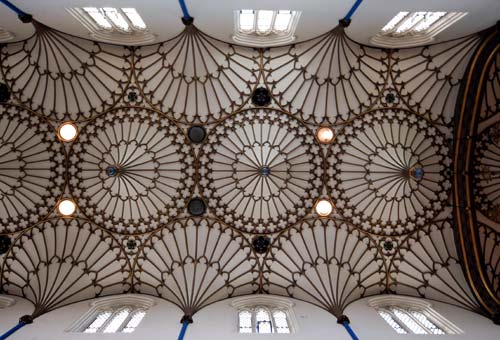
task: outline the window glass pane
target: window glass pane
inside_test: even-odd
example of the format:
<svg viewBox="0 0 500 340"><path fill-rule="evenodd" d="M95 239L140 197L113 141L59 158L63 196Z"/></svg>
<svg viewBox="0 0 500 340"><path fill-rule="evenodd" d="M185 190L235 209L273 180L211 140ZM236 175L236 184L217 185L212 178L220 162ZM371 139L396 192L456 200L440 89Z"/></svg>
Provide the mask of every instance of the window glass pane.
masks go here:
<svg viewBox="0 0 500 340"><path fill-rule="evenodd" d="M98 8L92 7L86 7L82 9L96 22L96 24L102 28L109 29L113 28L112 27L111 23L106 19L104 15Z"/></svg>
<svg viewBox="0 0 500 340"><path fill-rule="evenodd" d="M134 27L135 27L142 30L146 29L146 25L145 23L135 8L122 8L123 13L126 15Z"/></svg>
<svg viewBox="0 0 500 340"><path fill-rule="evenodd" d="M277 13L274 25L274 30L277 32L281 33L285 33L289 31L289 28L292 17L292 12L290 11L285 11L281 10Z"/></svg>
<svg viewBox="0 0 500 340"><path fill-rule="evenodd" d="M262 309L258 309L256 312L256 333L264 334L268 333L272 333L272 325L269 313L266 310Z"/></svg>
<svg viewBox="0 0 500 340"><path fill-rule="evenodd" d="M399 334L407 334L406 330L401 327L392 317L389 313L383 311L379 311L379 315Z"/></svg>
<svg viewBox="0 0 500 340"><path fill-rule="evenodd" d="M255 31L254 22L255 24L255 15L253 10L242 10L240 11L239 24L239 28L241 32L251 33Z"/></svg>
<svg viewBox="0 0 500 340"><path fill-rule="evenodd" d="M252 314L248 311L243 311L239 312L239 333L252 333Z"/></svg>
<svg viewBox="0 0 500 340"><path fill-rule="evenodd" d="M265 10L259 10L257 14L257 31L260 33L267 33L271 31L273 19L274 12L273 11Z"/></svg>
<svg viewBox="0 0 500 340"><path fill-rule="evenodd" d="M446 12L427 12L422 20L415 26L414 30L417 31L423 31L427 29L446 14Z"/></svg>
<svg viewBox="0 0 500 340"><path fill-rule="evenodd" d="M96 333L103 325L109 318L111 316L112 312L108 311L100 311L94 320L84 331L84 333Z"/></svg>
<svg viewBox="0 0 500 340"><path fill-rule="evenodd" d="M125 333L129 333L133 332L142 320L147 312L140 310L135 312L134 312L132 316L127 324L123 329L122 332Z"/></svg>
<svg viewBox="0 0 500 340"><path fill-rule="evenodd" d="M397 318L411 331L415 334L427 334L427 332L419 325L405 312L399 309L393 308L392 311Z"/></svg>
<svg viewBox="0 0 500 340"><path fill-rule="evenodd" d="M394 29L401 21L404 18L410 13L408 12L399 12L396 16L391 19L388 24L385 25L382 29L382 31L386 32Z"/></svg>
<svg viewBox="0 0 500 340"><path fill-rule="evenodd" d="M106 333L114 333L119 330L122 325L129 315L131 310L127 309L123 309L114 314L114 315L112 319L106 327L103 332Z"/></svg>
<svg viewBox="0 0 500 340"><path fill-rule="evenodd" d="M129 25L126 20L123 16L116 8L112 8L106 7L107 8L103 8L103 10L105 14L113 23L116 27L124 31L130 31L130 29Z"/></svg>
<svg viewBox="0 0 500 340"><path fill-rule="evenodd" d="M274 321L277 334L278 333L290 333L290 331L288 323L286 314L282 311L275 311L273 314Z"/></svg>
<svg viewBox="0 0 500 340"><path fill-rule="evenodd" d="M422 313L415 311L411 313L413 317L423 324L432 334L436 334L440 335L447 334L432 322Z"/></svg>
<svg viewBox="0 0 500 340"><path fill-rule="evenodd" d="M397 33L406 33L410 31L417 24L424 19L426 12L415 12L408 16L403 22L396 30Z"/></svg>

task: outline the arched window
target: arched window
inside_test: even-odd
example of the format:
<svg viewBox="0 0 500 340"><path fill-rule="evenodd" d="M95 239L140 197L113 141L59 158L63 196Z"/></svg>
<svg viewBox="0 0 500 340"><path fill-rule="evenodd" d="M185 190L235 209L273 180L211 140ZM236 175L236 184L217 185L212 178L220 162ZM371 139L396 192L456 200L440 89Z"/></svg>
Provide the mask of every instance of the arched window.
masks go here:
<svg viewBox="0 0 500 340"><path fill-rule="evenodd" d="M288 334L296 331L296 324L292 309L293 304L279 297L263 296L258 296L251 298L240 298L233 301L232 306L238 309L238 333L245 333L270 334L274 333Z"/></svg>
<svg viewBox="0 0 500 340"><path fill-rule="evenodd" d="M152 300L146 297L129 296L125 297L115 297L102 299L94 302L91 309L67 331L86 333L129 333L134 332L147 313L147 310L154 304Z"/></svg>
<svg viewBox="0 0 500 340"><path fill-rule="evenodd" d="M434 335L457 334L462 334L461 330L434 310L428 302L417 299L407 297L391 296L385 296L372 299L369 301L369 305L375 308L380 316L399 334L429 334Z"/></svg>

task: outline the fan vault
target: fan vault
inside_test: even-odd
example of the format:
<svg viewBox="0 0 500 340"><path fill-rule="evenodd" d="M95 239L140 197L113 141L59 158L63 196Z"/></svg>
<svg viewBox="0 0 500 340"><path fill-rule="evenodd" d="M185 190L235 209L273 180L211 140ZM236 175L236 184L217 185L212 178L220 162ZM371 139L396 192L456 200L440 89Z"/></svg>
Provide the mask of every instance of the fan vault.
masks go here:
<svg viewBox="0 0 500 340"><path fill-rule="evenodd" d="M466 269L460 266L462 250L455 244L452 189L455 105L467 65L490 31L437 45L397 50L384 50L361 45L348 38L342 25L315 39L288 46L263 50L233 45L211 38L189 23L180 35L163 43L140 47L124 47L89 41L64 34L34 21L36 33L25 41L2 45L0 56L1 81L11 93L0 105L0 231L5 247L1 260L1 292L25 297L34 304L33 318L70 303L100 296L130 292L156 295L176 304L188 318L215 301L238 295L268 293L290 296L318 305L340 318L349 303L366 296L387 293L410 295L442 301L492 316L495 311L484 307ZM500 160L498 99L500 95L498 51L490 64L481 119L482 129L474 169L480 219L479 229L481 254L487 272L485 284L499 300L499 182ZM56 126L69 119L80 128L77 140L69 144L57 140ZM316 199L329 196L337 208L330 218L321 218L312 212ZM73 218L60 218L54 208L62 197L73 198L79 207ZM185 207L194 196L204 199L208 209L203 217L191 217ZM329 125L335 130L335 141L325 146L314 137L316 129ZM194 124L203 126L208 136L200 143L191 142L186 131ZM256 88L269 92L271 101L260 107L251 102Z"/></svg>

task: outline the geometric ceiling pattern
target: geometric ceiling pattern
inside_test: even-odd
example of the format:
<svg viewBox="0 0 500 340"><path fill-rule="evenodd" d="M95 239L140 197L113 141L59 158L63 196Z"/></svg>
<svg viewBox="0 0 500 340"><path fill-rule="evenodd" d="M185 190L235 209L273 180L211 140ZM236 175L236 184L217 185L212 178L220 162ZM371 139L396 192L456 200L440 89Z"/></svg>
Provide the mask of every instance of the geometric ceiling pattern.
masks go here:
<svg viewBox="0 0 500 340"><path fill-rule="evenodd" d="M0 254L0 286L3 293L22 296L34 303L34 317L76 301L125 292L152 294L172 302L190 317L206 305L232 296L261 293L290 296L315 304L339 317L352 301L371 295L391 293L429 298L481 312L481 307L468 283L454 238L451 157L455 106L465 70L481 38L480 34L436 45L398 50L378 49L358 44L347 36L342 25L313 40L267 50L235 46L210 37L191 25L169 41L144 47L122 47L75 38L34 22L36 33L25 41L3 45L0 50L0 80L10 91L10 98L0 105L0 233L6 249ZM480 144L478 188L481 212L498 224L500 151L497 124L485 129ZM481 225L487 250L485 256L499 294L499 232L489 223ZM491 74L492 103L485 104L484 121L499 113L499 59ZM57 139L57 125L70 119L78 126L79 136L70 144ZM54 208L62 197L72 198L79 207L73 218L60 218ZM320 197L330 197L336 208L327 219L314 214L314 204ZM193 197L204 199L207 209L203 216L191 216L186 208ZM320 126L331 126L335 134L332 144L321 144L314 135ZM200 143L190 141L187 130L194 125L202 126L208 136ZM251 99L256 88L267 88L270 101L261 106Z"/></svg>

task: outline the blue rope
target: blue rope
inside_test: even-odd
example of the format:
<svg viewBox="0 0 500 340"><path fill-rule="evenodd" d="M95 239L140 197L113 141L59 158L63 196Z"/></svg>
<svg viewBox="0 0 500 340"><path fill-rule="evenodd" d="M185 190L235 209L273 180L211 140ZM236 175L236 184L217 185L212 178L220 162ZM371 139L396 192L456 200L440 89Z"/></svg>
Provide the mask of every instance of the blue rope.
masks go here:
<svg viewBox="0 0 500 340"><path fill-rule="evenodd" d="M185 0L179 0L179 3L181 7L183 14L183 18L187 20L192 18L189 13L185 3Z"/></svg>
<svg viewBox="0 0 500 340"><path fill-rule="evenodd" d="M0 0L0 1L17 14L19 15L17 16L23 16L27 14L24 12L16 6L9 1L7 0ZM1 337L0 340L2 339Z"/></svg>
<svg viewBox="0 0 500 340"><path fill-rule="evenodd" d="M352 7L344 18L344 20L350 20L353 15L358 8L362 2L364 0L356 0L356 1Z"/></svg>
<svg viewBox="0 0 500 340"><path fill-rule="evenodd" d="M189 322L188 320L184 320L178 339L179 340L183 340L188 326ZM1 338L0 340L2 340Z"/></svg>
<svg viewBox="0 0 500 340"><path fill-rule="evenodd" d="M17 325L12 328L2 335L0 336L0 340L4 340L8 338L9 336L13 334L18 330L26 325L27 324L23 322L19 322Z"/></svg>
<svg viewBox="0 0 500 340"><path fill-rule="evenodd" d="M359 339L354 332L347 321L345 321L341 323L345 328L353 340L359 340Z"/></svg>

